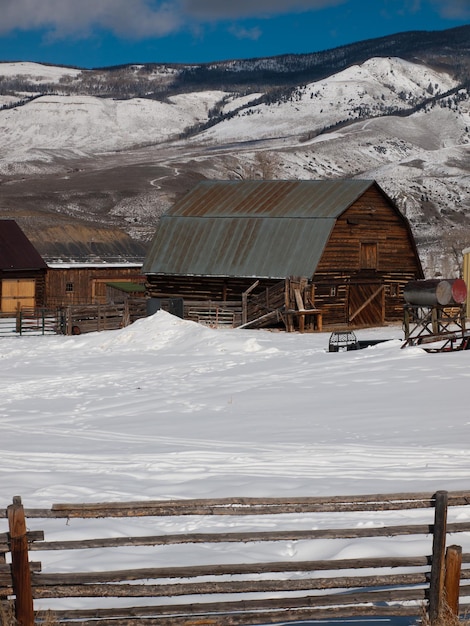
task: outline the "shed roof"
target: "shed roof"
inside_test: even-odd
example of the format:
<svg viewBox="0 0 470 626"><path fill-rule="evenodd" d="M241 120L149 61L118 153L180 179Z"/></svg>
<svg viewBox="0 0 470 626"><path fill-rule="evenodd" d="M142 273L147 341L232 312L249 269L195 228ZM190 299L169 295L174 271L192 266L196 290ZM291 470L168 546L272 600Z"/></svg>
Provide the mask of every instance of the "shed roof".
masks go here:
<svg viewBox="0 0 470 626"><path fill-rule="evenodd" d="M30 270L47 269L46 264L36 249L18 225L15 220L0 219L0 271L25 270Z"/></svg>
<svg viewBox="0 0 470 626"><path fill-rule="evenodd" d="M163 215L143 266L143 272L147 274L281 278L291 275L309 276L314 272L338 217L375 182L370 180L337 180L333 181L206 181L199 184Z"/></svg>

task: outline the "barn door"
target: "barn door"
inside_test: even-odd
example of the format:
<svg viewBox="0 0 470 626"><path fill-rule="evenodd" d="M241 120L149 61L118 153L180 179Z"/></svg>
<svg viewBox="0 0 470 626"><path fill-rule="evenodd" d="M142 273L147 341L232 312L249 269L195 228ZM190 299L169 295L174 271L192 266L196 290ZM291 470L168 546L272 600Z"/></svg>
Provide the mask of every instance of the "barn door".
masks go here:
<svg viewBox="0 0 470 626"><path fill-rule="evenodd" d="M35 279L7 279L2 281L1 313L15 313L20 305L21 309L25 307L30 308L35 308Z"/></svg>
<svg viewBox="0 0 470 626"><path fill-rule="evenodd" d="M377 283L364 283L362 284L351 284L349 287L348 312L348 319L351 324L359 326L365 325L370 326L379 325L383 324L385 317L385 309L384 286Z"/></svg>

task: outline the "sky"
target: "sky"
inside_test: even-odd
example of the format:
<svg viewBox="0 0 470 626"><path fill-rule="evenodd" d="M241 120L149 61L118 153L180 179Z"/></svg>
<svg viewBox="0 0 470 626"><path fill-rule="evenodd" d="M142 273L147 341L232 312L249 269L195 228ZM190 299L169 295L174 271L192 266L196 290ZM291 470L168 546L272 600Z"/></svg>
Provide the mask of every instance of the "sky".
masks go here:
<svg viewBox="0 0 470 626"><path fill-rule="evenodd" d="M470 23L470 0L255 0L136 0L10 0L0 0L0 61L31 61L88 68L135 63L200 63L230 59L267 57L288 53L304 53L320 51L363 40L411 30L442 30Z"/></svg>

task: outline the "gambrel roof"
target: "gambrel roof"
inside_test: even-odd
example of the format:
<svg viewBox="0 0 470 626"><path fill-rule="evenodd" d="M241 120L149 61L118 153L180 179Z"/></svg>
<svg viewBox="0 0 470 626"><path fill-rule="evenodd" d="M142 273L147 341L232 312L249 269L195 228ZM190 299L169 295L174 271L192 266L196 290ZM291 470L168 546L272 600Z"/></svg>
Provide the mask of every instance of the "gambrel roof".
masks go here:
<svg viewBox="0 0 470 626"><path fill-rule="evenodd" d="M372 186L377 186L372 180L333 180L323 181L309 180L305 181L207 181L200 183L163 215L143 266L143 273L171 275L276 278L281 279L287 276L312 276L315 270L338 217Z"/></svg>
<svg viewBox="0 0 470 626"><path fill-rule="evenodd" d="M46 264L36 249L18 225L15 220L7 219L0 219L0 271L27 270L47 269Z"/></svg>

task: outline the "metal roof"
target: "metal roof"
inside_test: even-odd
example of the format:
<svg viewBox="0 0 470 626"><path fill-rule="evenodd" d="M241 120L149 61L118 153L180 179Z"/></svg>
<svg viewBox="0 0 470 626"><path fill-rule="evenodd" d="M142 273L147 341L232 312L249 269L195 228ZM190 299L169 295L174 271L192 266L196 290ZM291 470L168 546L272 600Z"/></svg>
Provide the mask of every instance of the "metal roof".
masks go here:
<svg viewBox="0 0 470 626"><path fill-rule="evenodd" d="M320 181L316 180L298 181L261 181L205 181L200 183L169 210L166 215L185 217L244 217L251 218L255 217L286 218L291 217L314 218L323 217L336 218L374 183L369 180L336 180Z"/></svg>
<svg viewBox="0 0 470 626"><path fill-rule="evenodd" d="M283 278L290 275L311 276L314 272L338 217L375 182L372 181L347 180L343 181L207 181L199 184L163 215L143 266L143 273L149 274Z"/></svg>
<svg viewBox="0 0 470 626"><path fill-rule="evenodd" d="M17 270L31 270L46 269L47 265L25 234L14 220L0 220L0 271Z"/></svg>

